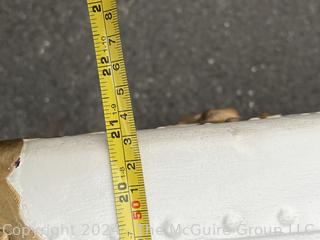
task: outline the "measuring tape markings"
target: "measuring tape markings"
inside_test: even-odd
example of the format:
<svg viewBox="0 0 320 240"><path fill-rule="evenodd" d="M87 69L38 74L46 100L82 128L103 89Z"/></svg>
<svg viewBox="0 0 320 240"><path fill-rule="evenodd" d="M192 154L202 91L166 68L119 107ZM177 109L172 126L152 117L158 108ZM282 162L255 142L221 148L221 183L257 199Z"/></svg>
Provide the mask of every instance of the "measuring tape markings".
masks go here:
<svg viewBox="0 0 320 240"><path fill-rule="evenodd" d="M144 184L142 167L139 150L131 101L122 49L118 20L117 5L116 0L99 0L101 1L88 0L88 6L94 42L101 92L106 128L114 191L117 216L119 229L120 239L151 239L149 228L149 222L147 204Z"/></svg>

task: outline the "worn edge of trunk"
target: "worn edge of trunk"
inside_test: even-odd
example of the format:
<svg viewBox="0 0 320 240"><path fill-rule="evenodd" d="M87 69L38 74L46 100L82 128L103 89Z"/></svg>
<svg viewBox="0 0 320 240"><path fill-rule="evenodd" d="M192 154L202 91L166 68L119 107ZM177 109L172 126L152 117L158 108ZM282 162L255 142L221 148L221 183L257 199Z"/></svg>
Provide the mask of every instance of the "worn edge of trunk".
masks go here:
<svg viewBox="0 0 320 240"><path fill-rule="evenodd" d="M27 227L21 217L20 212L20 199L17 193L7 180L7 178L13 170L15 168L19 166L20 156L22 150L23 144L23 140L19 139L18 140L0 141L0 208L0 239L7 240L18 240L22 239L27 240L41 240L28 226Z"/></svg>

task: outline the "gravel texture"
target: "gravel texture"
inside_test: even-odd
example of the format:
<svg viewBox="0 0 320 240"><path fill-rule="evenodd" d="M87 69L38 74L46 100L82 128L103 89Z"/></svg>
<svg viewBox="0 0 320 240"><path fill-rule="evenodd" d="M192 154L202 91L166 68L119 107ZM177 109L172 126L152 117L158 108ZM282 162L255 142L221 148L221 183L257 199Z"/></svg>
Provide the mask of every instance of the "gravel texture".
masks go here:
<svg viewBox="0 0 320 240"><path fill-rule="evenodd" d="M137 124L138 128L149 128L176 123L182 114L197 113L209 108L236 107L245 118L256 115L264 111L282 114L320 111L320 1L316 0L168 0L119 0L122 37ZM100 131L104 129L91 34L85 1L47 0L0 0L0 139L23 137L50 137Z"/></svg>

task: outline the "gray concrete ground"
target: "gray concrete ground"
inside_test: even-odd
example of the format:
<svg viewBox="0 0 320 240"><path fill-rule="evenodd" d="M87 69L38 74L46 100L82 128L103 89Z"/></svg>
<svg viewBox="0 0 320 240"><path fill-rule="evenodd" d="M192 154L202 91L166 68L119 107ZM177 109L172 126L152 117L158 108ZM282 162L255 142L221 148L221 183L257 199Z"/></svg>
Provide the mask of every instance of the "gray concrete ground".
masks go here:
<svg viewBox="0 0 320 240"><path fill-rule="evenodd" d="M208 108L233 106L240 110L244 117L254 116L264 111L287 114L316 111L320 109L320 1L316 0L178 0L119 0L122 36L134 106L138 128L150 128L175 123L182 114L194 113L202 111ZM83 133L103 130L103 121L91 34L85 1L57 0L0 0L0 139L22 137L48 137Z"/></svg>

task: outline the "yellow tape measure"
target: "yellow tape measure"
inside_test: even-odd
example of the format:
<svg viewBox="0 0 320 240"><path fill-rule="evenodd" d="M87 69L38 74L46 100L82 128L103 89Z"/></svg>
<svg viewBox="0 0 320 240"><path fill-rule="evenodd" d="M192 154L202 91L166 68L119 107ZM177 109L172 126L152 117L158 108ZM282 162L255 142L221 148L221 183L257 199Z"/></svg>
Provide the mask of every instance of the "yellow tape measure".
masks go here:
<svg viewBox="0 0 320 240"><path fill-rule="evenodd" d="M88 6L94 42L103 106L111 166L119 232L121 240L130 239L151 239L151 235L149 229L149 222L142 167L139 150L131 101L122 49L118 19L117 4L117 0L88 0Z"/></svg>

